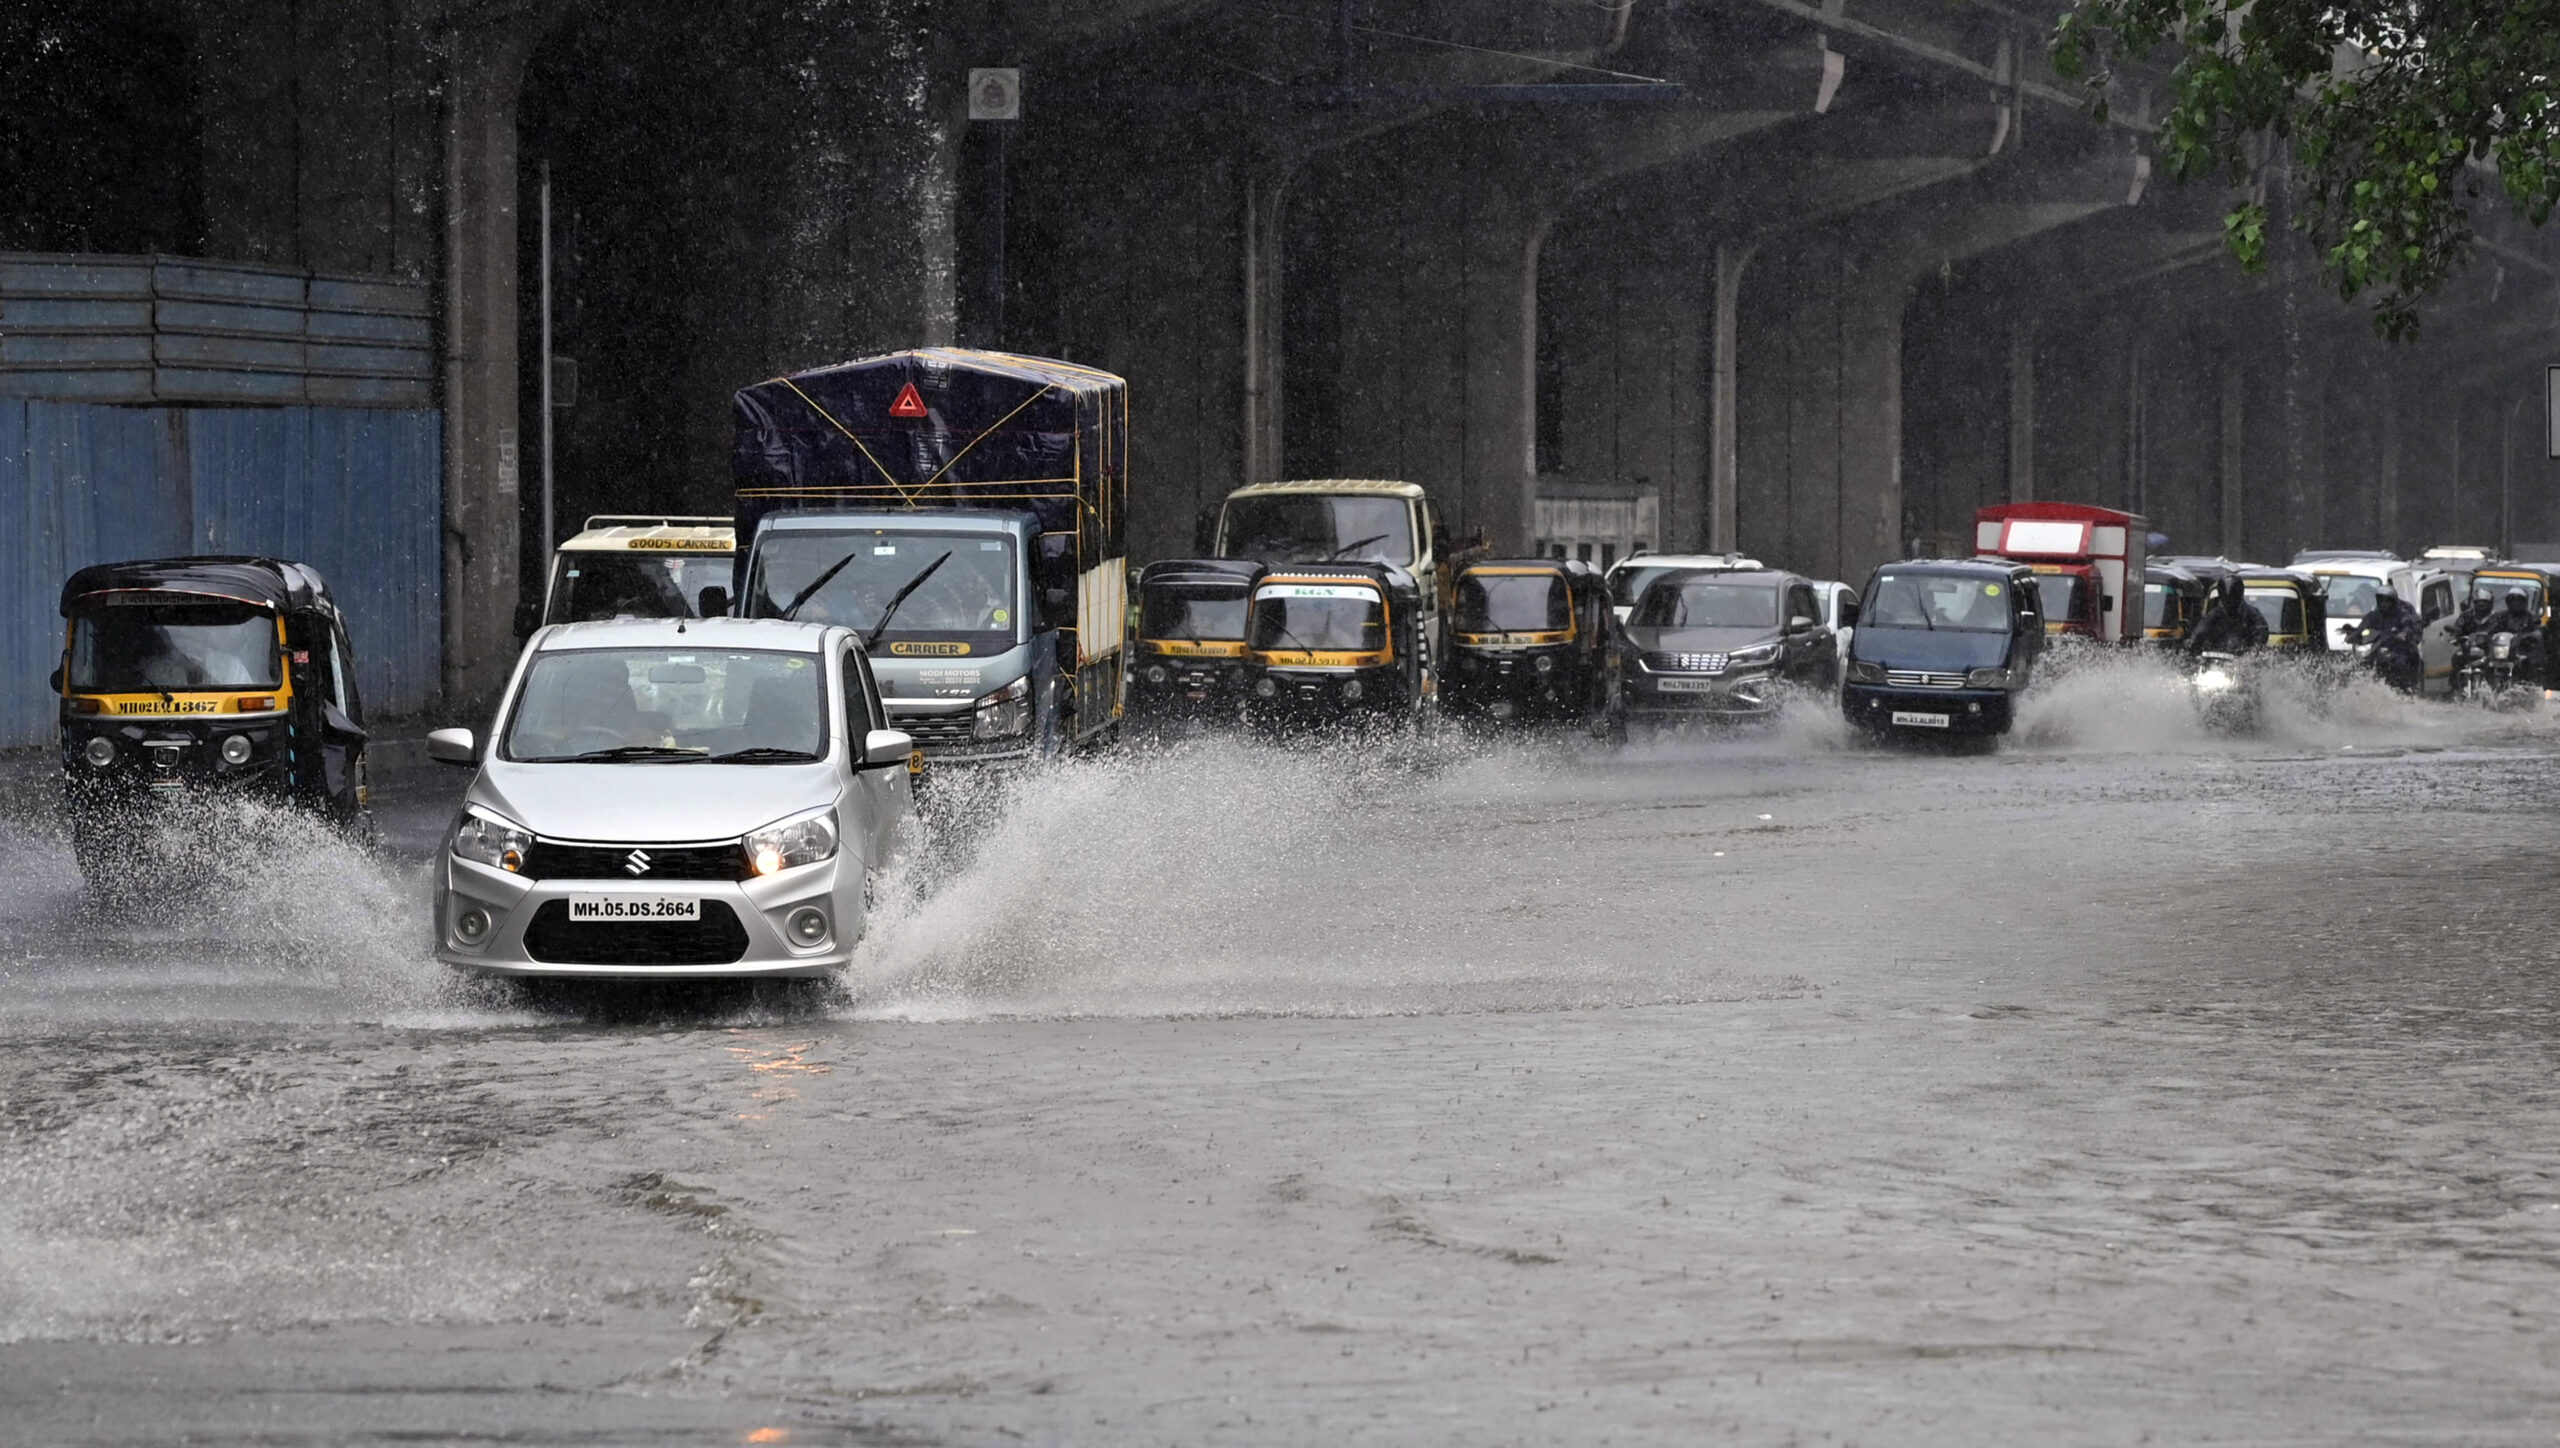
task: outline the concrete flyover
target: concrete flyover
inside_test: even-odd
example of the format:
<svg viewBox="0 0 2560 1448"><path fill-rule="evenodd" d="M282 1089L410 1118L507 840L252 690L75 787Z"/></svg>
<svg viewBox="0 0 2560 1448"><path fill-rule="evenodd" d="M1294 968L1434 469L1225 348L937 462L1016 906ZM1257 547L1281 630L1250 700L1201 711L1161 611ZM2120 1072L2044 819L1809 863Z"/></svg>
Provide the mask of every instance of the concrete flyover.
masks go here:
<svg viewBox="0 0 2560 1448"><path fill-rule="evenodd" d="M2560 540L2533 402L2560 269L2549 238L2497 219L2418 346L2385 348L2296 253L2264 277L2242 277L2216 253L2219 199L2152 178L2145 82L2132 77L2100 126L2043 64L2052 0L1665 0L1525 5L1439 0L969 0L824 7L758 0L713 11L654 0L397 0L345 10L266 0L158 0L186 85L126 117L188 158L176 170L110 162L80 182L167 224L127 224L123 251L169 251L430 284L445 448L446 692L484 697L508 665L515 594L531 576L532 256L525 220L539 175L555 188L559 352L579 364L579 397L558 419L561 511L721 508L727 392L775 372L884 348L956 340L1070 357L1132 378L1138 553L1187 552L1198 512L1235 484L1296 472L1392 473L1428 484L1458 529L1498 549L1735 545L1822 575L1853 575L1909 549L1959 546L1972 508L2005 498L2066 497L2141 507L2185 549L2279 558L2301 545ZM990 64L1023 69L1021 119L970 123L965 73ZM98 208L18 239L21 250L118 250ZM96 107L64 107L61 134L99 125Z"/></svg>

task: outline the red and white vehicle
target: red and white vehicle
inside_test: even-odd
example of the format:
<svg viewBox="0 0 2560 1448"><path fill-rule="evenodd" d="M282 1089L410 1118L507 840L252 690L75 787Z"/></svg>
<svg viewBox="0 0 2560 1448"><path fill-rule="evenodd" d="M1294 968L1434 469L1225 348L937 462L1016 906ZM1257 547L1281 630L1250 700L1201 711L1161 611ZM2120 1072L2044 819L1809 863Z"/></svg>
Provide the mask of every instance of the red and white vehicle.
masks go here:
<svg viewBox="0 0 2560 1448"><path fill-rule="evenodd" d="M2048 636L2074 635L2112 644L2137 644L2143 639L2142 599L2149 525L2140 515L2095 506L2052 502L2027 502L1984 507L1976 515L1976 553L2026 563L2036 575Z"/></svg>

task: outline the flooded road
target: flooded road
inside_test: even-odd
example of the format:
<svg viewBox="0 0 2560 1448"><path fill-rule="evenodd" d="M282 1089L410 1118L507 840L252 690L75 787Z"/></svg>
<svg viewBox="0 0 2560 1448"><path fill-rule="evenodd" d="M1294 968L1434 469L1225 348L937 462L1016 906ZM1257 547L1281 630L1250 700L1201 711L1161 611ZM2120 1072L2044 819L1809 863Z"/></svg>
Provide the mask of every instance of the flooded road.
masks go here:
<svg viewBox="0 0 2560 1448"><path fill-rule="evenodd" d="M2354 695L2243 743L2205 737L2163 680L2095 673L2056 682L2001 752L1978 758L1854 749L1819 709L1765 731L1603 750L1574 740L1435 748L1418 757L1198 746L1067 769L930 895L903 888L841 991L695 998L521 997L446 980L426 958L425 871L460 775L390 774L383 850L366 855L251 820L235 890L123 922L86 917L31 766L12 778L0 914L0 1441L426 1441L902 1443L2551 1442L2560 1408L2560 938L2547 925L2560 822L2560 723Z"/></svg>

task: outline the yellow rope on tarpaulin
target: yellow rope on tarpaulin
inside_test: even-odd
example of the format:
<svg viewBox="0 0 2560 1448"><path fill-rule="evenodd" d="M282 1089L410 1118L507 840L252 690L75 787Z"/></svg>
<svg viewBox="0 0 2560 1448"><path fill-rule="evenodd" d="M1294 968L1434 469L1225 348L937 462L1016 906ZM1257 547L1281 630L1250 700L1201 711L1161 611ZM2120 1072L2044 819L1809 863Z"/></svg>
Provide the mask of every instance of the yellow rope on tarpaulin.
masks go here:
<svg viewBox="0 0 2560 1448"><path fill-rule="evenodd" d="M923 486L930 487L935 484L986 437L1001 429L1015 416L1046 395L1055 384L1045 384L992 426L982 430L965 446L924 482Z"/></svg>
<svg viewBox="0 0 2560 1448"><path fill-rule="evenodd" d="M789 376L778 379L814 411L847 437L908 506L913 507L913 498L868 449L854 432L811 398Z"/></svg>

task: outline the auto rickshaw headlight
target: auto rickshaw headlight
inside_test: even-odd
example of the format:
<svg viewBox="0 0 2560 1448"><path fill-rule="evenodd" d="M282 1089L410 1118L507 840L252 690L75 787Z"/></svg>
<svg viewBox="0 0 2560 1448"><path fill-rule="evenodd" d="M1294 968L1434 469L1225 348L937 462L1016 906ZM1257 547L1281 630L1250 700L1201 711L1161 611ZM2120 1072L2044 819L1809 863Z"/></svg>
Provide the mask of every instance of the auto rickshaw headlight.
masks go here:
<svg viewBox="0 0 2560 1448"><path fill-rule="evenodd" d="M1547 674L1552 672L1556 666L1554 657L1549 654L1541 654L1535 657L1532 666L1535 671L1540 674Z"/></svg>
<svg viewBox="0 0 2560 1448"><path fill-rule="evenodd" d="M1356 702L1362 698L1364 689L1361 681L1356 677L1345 680L1341 689L1342 697L1347 701Z"/></svg>
<svg viewBox="0 0 2560 1448"><path fill-rule="evenodd" d="M234 734L225 738L220 745L220 757L225 764L237 767L247 763L254 753L252 744L247 736Z"/></svg>
<svg viewBox="0 0 2560 1448"><path fill-rule="evenodd" d="M1266 675L1254 683L1254 692L1257 697L1267 699L1275 698L1279 690L1276 681Z"/></svg>
<svg viewBox="0 0 2560 1448"><path fill-rule="evenodd" d="M1160 685L1166 682L1169 673L1163 664L1155 664L1148 667L1145 677L1152 684Z"/></svg>
<svg viewBox="0 0 2560 1448"><path fill-rule="evenodd" d="M466 809L456 824L450 845L451 853L458 858L512 872L521 872L533 840L531 833L500 816L474 807Z"/></svg>
<svg viewBox="0 0 2560 1448"><path fill-rule="evenodd" d="M113 741L104 737L92 737L83 748L83 757L93 766L100 769L108 768L115 762L117 751Z"/></svg>

